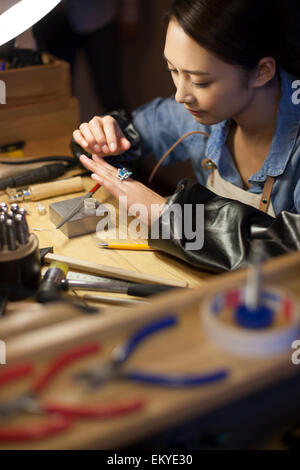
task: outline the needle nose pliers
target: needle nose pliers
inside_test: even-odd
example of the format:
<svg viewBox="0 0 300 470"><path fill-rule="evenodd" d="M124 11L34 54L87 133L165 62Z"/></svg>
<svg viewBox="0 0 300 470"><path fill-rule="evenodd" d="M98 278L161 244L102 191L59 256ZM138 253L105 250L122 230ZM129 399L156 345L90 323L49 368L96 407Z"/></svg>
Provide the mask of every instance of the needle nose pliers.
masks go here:
<svg viewBox="0 0 300 470"><path fill-rule="evenodd" d="M87 370L78 373L74 375L75 381L82 381L87 383L90 388L97 388L109 380L122 379L128 379L137 382L154 385L177 388L199 386L219 381L225 379L228 374L227 370L219 370L208 374L196 375L164 374L150 373L132 370L124 370L123 366L139 345L145 340L158 332L177 325L177 317L172 315L151 323L143 327L132 336L129 341L116 347L112 353L111 358L108 362L102 363Z"/></svg>

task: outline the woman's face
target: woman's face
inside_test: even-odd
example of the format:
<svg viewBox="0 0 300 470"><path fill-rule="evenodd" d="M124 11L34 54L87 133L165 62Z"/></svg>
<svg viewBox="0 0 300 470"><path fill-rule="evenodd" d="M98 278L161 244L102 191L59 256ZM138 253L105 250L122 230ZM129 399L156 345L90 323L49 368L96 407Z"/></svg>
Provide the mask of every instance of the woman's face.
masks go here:
<svg viewBox="0 0 300 470"><path fill-rule="evenodd" d="M168 27L164 52L167 63L177 90L175 98L177 102L183 103L187 110L196 112L192 116L201 124L212 125L230 118L237 118L250 104L254 97L254 90L244 72L237 67L224 62L202 47L193 39L185 33L176 20L171 20Z"/></svg>

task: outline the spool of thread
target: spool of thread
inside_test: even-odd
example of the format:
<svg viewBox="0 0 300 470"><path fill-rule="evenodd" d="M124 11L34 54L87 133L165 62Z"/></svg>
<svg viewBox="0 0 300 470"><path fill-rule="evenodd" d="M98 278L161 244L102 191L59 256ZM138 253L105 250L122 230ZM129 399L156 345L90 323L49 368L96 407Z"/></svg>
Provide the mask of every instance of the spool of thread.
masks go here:
<svg viewBox="0 0 300 470"><path fill-rule="evenodd" d="M264 306L274 312L272 323L258 331L251 324L250 327L242 326L237 320L236 312L240 305L244 304L245 293L243 289L238 289L232 291L221 293L212 299L207 300L201 307L200 315L204 329L208 337L215 343L217 347L239 356L249 357L272 356L289 351L294 340L299 338L300 330L300 322L299 309L297 303L290 295L288 296L279 290L271 289L262 292L262 302Z"/></svg>

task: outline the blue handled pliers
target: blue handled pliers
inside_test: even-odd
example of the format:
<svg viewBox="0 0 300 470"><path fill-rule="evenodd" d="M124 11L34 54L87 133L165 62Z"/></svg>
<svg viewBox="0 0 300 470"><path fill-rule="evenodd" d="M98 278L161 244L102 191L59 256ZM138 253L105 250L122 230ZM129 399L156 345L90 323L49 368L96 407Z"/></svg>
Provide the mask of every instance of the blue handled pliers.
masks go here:
<svg viewBox="0 0 300 470"><path fill-rule="evenodd" d="M75 380L79 380L87 382L88 386L95 389L110 380L125 379L143 383L168 387L190 387L203 385L222 380L228 376L228 371L224 369L212 372L213 373L202 375L184 375L174 374L168 375L144 372L134 370L128 371L123 369L123 365L141 343L152 335L167 328L177 325L178 321L175 316L169 316L158 321L152 322L135 333L127 342L116 347L112 353L111 358L108 362L100 364L89 369L79 373L74 376Z"/></svg>

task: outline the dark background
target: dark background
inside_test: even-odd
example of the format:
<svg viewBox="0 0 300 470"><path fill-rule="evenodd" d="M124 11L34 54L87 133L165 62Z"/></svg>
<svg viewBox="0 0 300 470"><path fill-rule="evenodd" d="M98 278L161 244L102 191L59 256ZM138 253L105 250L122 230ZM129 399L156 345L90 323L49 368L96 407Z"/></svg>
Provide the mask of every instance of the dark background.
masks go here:
<svg viewBox="0 0 300 470"><path fill-rule="evenodd" d="M133 110L137 107L159 96L167 97L174 93L174 87L169 72L167 71L163 55L166 27L164 20L164 14L169 4L169 0L140 0L140 19L137 32L134 38L130 40L120 42L121 50L121 84L124 98L129 109ZM101 103L98 103L94 90L94 84L89 71L89 65L83 53L81 53L77 61L75 73L75 84L74 93L79 98L80 104L82 121L86 121L95 115L102 114Z"/></svg>

